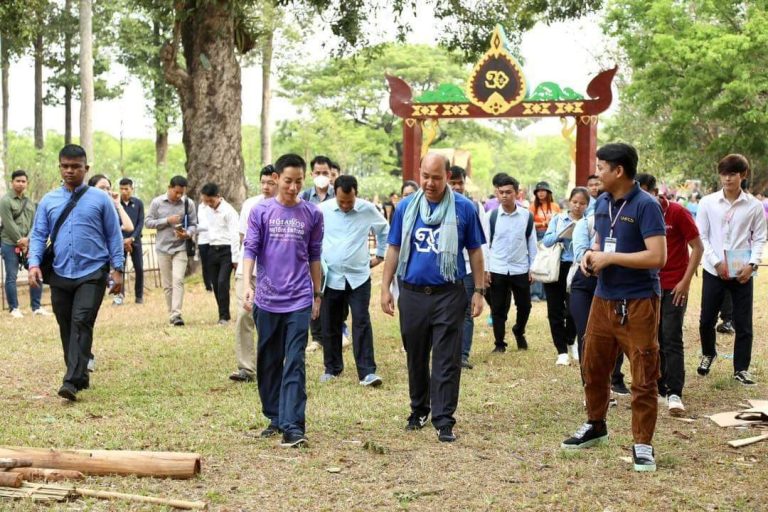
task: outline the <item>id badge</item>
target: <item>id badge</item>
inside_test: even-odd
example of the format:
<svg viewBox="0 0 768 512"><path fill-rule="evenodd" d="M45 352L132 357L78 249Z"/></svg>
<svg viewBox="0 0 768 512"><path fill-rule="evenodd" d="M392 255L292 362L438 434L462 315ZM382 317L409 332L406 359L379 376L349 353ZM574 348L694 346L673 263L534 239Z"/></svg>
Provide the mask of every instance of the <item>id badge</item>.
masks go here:
<svg viewBox="0 0 768 512"><path fill-rule="evenodd" d="M606 237L603 252L608 253L615 253L616 249L617 239L612 237Z"/></svg>

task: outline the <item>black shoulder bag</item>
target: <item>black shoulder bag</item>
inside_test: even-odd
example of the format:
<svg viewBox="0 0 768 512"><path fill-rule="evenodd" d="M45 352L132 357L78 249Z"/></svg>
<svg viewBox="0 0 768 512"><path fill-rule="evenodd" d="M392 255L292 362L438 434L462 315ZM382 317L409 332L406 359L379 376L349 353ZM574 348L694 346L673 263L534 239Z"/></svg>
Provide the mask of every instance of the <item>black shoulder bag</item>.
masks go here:
<svg viewBox="0 0 768 512"><path fill-rule="evenodd" d="M43 278L44 283L49 284L53 273L53 267L55 255L54 250L54 243L60 229L64 222L76 205L79 200L90 187L86 186L74 195L73 195L69 202L58 218L50 235L50 242L45 249L41 259L40 268Z"/></svg>
<svg viewBox="0 0 768 512"><path fill-rule="evenodd" d="M196 247L194 239L188 237L185 241L185 247L188 258L194 258L196 251ZM189 222L188 211L188 205L189 199L186 197L184 207L184 227L186 231Z"/></svg>

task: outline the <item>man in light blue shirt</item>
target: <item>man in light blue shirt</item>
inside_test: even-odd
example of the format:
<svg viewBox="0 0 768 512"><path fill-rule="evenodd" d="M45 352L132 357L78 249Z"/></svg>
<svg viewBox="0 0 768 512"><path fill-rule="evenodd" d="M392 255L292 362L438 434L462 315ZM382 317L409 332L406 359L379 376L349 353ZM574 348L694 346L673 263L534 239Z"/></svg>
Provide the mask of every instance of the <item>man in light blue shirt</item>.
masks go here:
<svg viewBox="0 0 768 512"><path fill-rule="evenodd" d="M594 214L595 209L597 201L597 199L602 192L602 183L599 178L596 174L593 174L588 177L587 182L587 187L586 187L589 192L590 197L588 205L583 217L588 217Z"/></svg>
<svg viewBox="0 0 768 512"><path fill-rule="evenodd" d="M58 395L73 402L78 392L89 387L88 363L93 340L93 328L104 295L111 265L113 284L110 293L119 293L122 285L124 263L123 240L119 219L112 199L100 190L88 187L83 181L89 169L84 149L76 145L67 145L59 152L59 164L63 186L45 195L39 204L30 236L29 263L29 282L32 287L41 286L43 277L40 267L47 242L63 212L69 207L70 212L60 225L53 244L54 251L53 272L49 280L53 310L59 325L67 370Z"/></svg>
<svg viewBox="0 0 768 512"><path fill-rule="evenodd" d="M533 219L530 211L516 205L516 198L519 186L517 180L507 175L499 177L497 189L500 205L496 210L490 212L490 228L489 255L486 265L486 280L490 286L491 308L495 345L493 352L502 353L506 351L505 326L513 295L517 312L516 321L512 329L519 350L527 350L528 346L525 336L525 329L531 312L530 286L531 282L530 267L537 253L536 242L536 234L533 228Z"/></svg>
<svg viewBox="0 0 768 512"><path fill-rule="evenodd" d="M353 350L360 384L364 386L380 386L383 380L376 374L372 329L369 311L371 290L370 269L383 261L389 229L388 222L373 204L357 197L358 185L355 176L341 175L334 182L335 200L323 202L319 205L324 218L324 231L322 258L325 268L325 287L321 310L322 332L325 371L320 380L327 382L340 375L343 370L342 343L342 326L347 305L351 311L352 317ZM377 245L375 257L371 257L368 246L368 234L373 230L376 236Z"/></svg>

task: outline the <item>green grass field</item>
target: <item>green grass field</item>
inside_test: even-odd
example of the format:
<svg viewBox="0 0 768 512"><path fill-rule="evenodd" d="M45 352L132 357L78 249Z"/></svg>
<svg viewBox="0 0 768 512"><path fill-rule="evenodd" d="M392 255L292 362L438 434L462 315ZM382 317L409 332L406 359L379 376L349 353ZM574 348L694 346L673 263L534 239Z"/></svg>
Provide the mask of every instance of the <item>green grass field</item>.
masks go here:
<svg viewBox="0 0 768 512"><path fill-rule="evenodd" d="M486 310L477 322L472 358L476 368L463 372L454 445L439 444L431 426L415 433L403 431L408 414L407 373L396 321L381 314L376 286L372 306L377 362L385 384L377 389L362 388L357 382L351 351L344 352L347 369L340 379L321 386L322 353L307 356L307 421L308 449L281 449L276 439L263 440L252 436L265 426L255 384L233 384L226 378L235 368L232 328L216 326L215 301L199 284L189 284L184 308L186 328L168 327L161 290L151 290L142 306L130 301L118 308L105 301L97 323L94 349L98 365L89 390L81 393L76 404L65 403L56 394L64 368L56 321L51 317L14 320L5 313L0 322L0 437L2 444L39 447L194 451L203 454L202 476L194 480L178 481L124 477L88 477L83 487L208 501L212 510L557 510L570 511L765 510L768 504L767 478L768 442L732 450L725 441L756 433L719 428L703 416L735 409L748 398L768 398L766 362L766 276L759 276L755 297L755 336L752 371L759 384L750 390L732 382L732 362L720 357L708 379L697 377L700 281L694 283L685 328L687 382L684 399L692 424L675 420L661 407L654 441L659 471L643 475L632 471L629 398L609 411L610 442L605 446L577 453L562 453L558 444L585 420L577 367L557 367L543 303L535 304L527 335L531 350L491 355L493 345ZM158 510L154 507L126 503L91 500L42 506L31 502L0 501L0 510ZM732 353L732 337L719 335L719 352Z"/></svg>

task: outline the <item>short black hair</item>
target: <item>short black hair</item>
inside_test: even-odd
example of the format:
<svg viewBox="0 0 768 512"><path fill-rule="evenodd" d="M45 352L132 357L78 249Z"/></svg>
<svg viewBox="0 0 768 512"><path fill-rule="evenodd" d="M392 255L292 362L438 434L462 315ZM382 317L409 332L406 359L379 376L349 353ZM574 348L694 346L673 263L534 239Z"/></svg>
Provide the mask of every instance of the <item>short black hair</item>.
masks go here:
<svg viewBox="0 0 768 512"><path fill-rule="evenodd" d="M67 144L60 150L59 155L59 161L62 157L71 158L80 158L84 159L87 164L87 156L84 148L78 145L74 144Z"/></svg>
<svg viewBox="0 0 768 512"><path fill-rule="evenodd" d="M508 174L504 172L500 172L500 173L495 174L492 179L492 185L496 188L498 188L498 184L499 180L503 177L508 176Z"/></svg>
<svg viewBox="0 0 768 512"><path fill-rule="evenodd" d="M11 174L11 181L12 181L19 177L24 177L28 179L28 176L25 170L19 169L18 169Z"/></svg>
<svg viewBox="0 0 768 512"><path fill-rule="evenodd" d="M418 183L412 180L407 180L402 184L401 189L401 196L403 193L405 188L410 187L414 188L415 191L418 191L420 187Z"/></svg>
<svg viewBox="0 0 768 512"><path fill-rule="evenodd" d="M519 189L519 181L505 173L498 173L494 178L494 185L497 189L503 186L512 186L516 193Z"/></svg>
<svg viewBox="0 0 768 512"><path fill-rule="evenodd" d="M123 178L119 181L119 185L122 186L128 186L133 187L133 181L129 178Z"/></svg>
<svg viewBox="0 0 768 512"><path fill-rule="evenodd" d="M609 143L599 148L596 154L597 158L608 163L612 169L620 165L623 167L625 175L630 179L634 179L637 173L638 155L636 149L631 145L624 143Z"/></svg>
<svg viewBox="0 0 768 512"><path fill-rule="evenodd" d="M592 174L587 177L587 181L589 181L595 179L600 179L596 174Z"/></svg>
<svg viewBox="0 0 768 512"><path fill-rule="evenodd" d="M349 193L354 189L355 194L358 195L358 183L355 177L351 175L341 175L334 181L334 192L337 193L339 188L345 193Z"/></svg>
<svg viewBox="0 0 768 512"><path fill-rule="evenodd" d="M453 180L461 178L462 180L466 179L466 173L465 169L459 166L455 165L450 167L450 179Z"/></svg>
<svg viewBox="0 0 768 512"><path fill-rule="evenodd" d="M656 179L653 175L646 173L639 173L635 176L635 180L639 183L640 187L652 192L657 188L657 183Z"/></svg>
<svg viewBox="0 0 768 512"><path fill-rule="evenodd" d="M275 168L272 164L268 164L261 169L260 174L260 178L266 176L270 176L276 172Z"/></svg>
<svg viewBox="0 0 768 512"><path fill-rule="evenodd" d="M201 189L200 194L210 197L215 197L220 195L220 190L219 186L215 183L209 182L204 185Z"/></svg>
<svg viewBox="0 0 768 512"><path fill-rule="evenodd" d="M332 162L330 166L333 169L335 169L340 172L338 173L341 174L341 169L338 163L334 162Z"/></svg>
<svg viewBox="0 0 768 512"><path fill-rule="evenodd" d="M289 154L291 153L283 155L278 158L274 165L276 174L281 175L286 167L296 167L301 169L303 173L306 172L306 163L302 157L296 154ZM311 162L315 162L316 159L321 157L317 157Z"/></svg>
<svg viewBox="0 0 768 512"><path fill-rule="evenodd" d="M744 173L750 171L750 164L746 157L740 154L730 154L720 160L717 167L719 174L732 173Z"/></svg>
<svg viewBox="0 0 768 512"><path fill-rule="evenodd" d="M319 164L322 165L326 165L330 168L333 167L333 163L329 157L321 155L318 155L313 158L310 163L311 169L314 169L315 165Z"/></svg>
<svg viewBox="0 0 768 512"><path fill-rule="evenodd" d="M185 177L180 175L175 175L177 176L172 177L170 181L169 187L172 188L178 187L182 187L186 188L188 185L188 181Z"/></svg>
<svg viewBox="0 0 768 512"><path fill-rule="evenodd" d="M88 181L88 186L93 187L95 187L101 179L106 179L111 187L111 181L108 177L103 174L96 174L91 177Z"/></svg>

